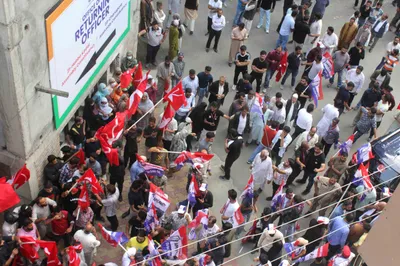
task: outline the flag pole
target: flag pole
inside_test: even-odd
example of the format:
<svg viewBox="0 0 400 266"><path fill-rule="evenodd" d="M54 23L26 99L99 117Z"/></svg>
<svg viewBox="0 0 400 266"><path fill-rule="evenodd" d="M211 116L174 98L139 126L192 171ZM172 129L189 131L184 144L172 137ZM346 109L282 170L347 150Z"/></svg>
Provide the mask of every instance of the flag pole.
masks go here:
<svg viewBox="0 0 400 266"><path fill-rule="evenodd" d="M334 211L339 205L343 200L343 199L347 193L350 187L350 185L347 185L346 189L343 193L340 199L332 210L328 218L331 219L332 214L333 216Z"/></svg>
<svg viewBox="0 0 400 266"><path fill-rule="evenodd" d="M126 129L128 131L133 127L140 121L144 118L145 118L147 114L151 113L156 107L157 106L161 103L163 102L163 98L157 102L152 108L139 118L133 125Z"/></svg>
<svg viewBox="0 0 400 266"><path fill-rule="evenodd" d="M304 89L300 95L304 95L304 94L308 88L310 84L309 83L305 89Z"/></svg>
<svg viewBox="0 0 400 266"><path fill-rule="evenodd" d="M120 242L118 242L118 245L126 252L128 252L126 248L122 246Z"/></svg>
<svg viewBox="0 0 400 266"><path fill-rule="evenodd" d="M81 208L79 207L78 206L77 217L76 215L76 220L78 220L80 213Z"/></svg>

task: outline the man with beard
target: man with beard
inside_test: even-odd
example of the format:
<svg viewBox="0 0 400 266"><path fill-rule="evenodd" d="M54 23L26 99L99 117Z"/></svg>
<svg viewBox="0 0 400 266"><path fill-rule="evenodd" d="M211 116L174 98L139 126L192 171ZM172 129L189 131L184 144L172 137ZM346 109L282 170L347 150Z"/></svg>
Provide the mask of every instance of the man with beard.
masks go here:
<svg viewBox="0 0 400 266"><path fill-rule="evenodd" d="M171 78L175 76L175 69L174 64L171 64L171 60L168 55L167 57L166 55L164 62L160 63L157 68L157 77L158 81L157 86L157 92L156 99L157 103L163 96L165 90L166 91L170 88L171 82Z"/></svg>
<svg viewBox="0 0 400 266"><path fill-rule="evenodd" d="M87 224L83 230L78 230L74 235L74 240L80 242L83 248L84 253L85 261L88 265L92 265L95 254L96 256L97 247L101 244L99 240L97 240L95 235L93 233L95 229L91 223L87 223Z"/></svg>

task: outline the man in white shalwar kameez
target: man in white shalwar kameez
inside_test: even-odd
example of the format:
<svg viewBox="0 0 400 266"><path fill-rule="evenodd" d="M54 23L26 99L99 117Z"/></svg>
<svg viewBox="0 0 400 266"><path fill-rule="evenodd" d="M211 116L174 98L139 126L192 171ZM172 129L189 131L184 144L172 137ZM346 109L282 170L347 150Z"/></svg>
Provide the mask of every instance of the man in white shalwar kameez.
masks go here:
<svg viewBox="0 0 400 266"><path fill-rule="evenodd" d="M272 161L270 157L269 156L269 152L265 149L258 154L256 156L252 164L251 169L251 173L253 176L254 184L254 188L255 190L257 186L260 193L263 190L266 183L268 181L272 179L273 170L272 165Z"/></svg>
<svg viewBox="0 0 400 266"><path fill-rule="evenodd" d="M326 133L329 127L332 123L332 120L339 117L339 110L331 104L328 104L322 108L323 116L320 120L317 125L317 135L320 136L325 136Z"/></svg>

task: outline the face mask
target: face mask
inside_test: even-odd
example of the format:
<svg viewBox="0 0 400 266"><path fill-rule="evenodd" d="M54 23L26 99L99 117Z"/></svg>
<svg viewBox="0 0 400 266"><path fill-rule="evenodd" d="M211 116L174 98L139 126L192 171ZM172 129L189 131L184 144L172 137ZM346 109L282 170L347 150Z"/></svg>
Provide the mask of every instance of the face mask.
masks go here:
<svg viewBox="0 0 400 266"><path fill-rule="evenodd" d="M180 25L179 24L179 20L173 20L173 24L176 26Z"/></svg>
<svg viewBox="0 0 400 266"><path fill-rule="evenodd" d="M127 56L128 61L129 60L132 60L133 58L133 56Z"/></svg>

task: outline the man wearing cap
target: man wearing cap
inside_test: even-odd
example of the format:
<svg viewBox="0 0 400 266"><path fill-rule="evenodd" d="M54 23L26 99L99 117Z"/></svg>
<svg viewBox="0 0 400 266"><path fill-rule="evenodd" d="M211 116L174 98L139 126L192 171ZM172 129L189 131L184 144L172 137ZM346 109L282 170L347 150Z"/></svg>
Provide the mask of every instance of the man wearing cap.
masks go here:
<svg viewBox="0 0 400 266"><path fill-rule="evenodd" d="M167 219L167 223L169 223L172 225L172 229L175 231L179 229L182 226L187 226L192 220L191 216L190 215L187 211L187 210L186 206L180 205L177 211L172 212L170 216Z"/></svg>
<svg viewBox="0 0 400 266"><path fill-rule="evenodd" d="M339 180L334 177L329 177L331 178L320 176L316 176L314 183L314 197L321 196L314 199L311 207L308 213L311 213L317 210L317 208L320 208L319 215L324 217L327 209L325 207L334 202L341 196L342 192L341 187L339 183L336 182Z"/></svg>
<svg viewBox="0 0 400 266"><path fill-rule="evenodd" d="M280 245L282 249L284 242L285 244L284 236L280 231L276 229L275 225L271 223L268 226L263 232L260 237L258 241L257 247L261 248L260 250L260 254L267 253L271 250L277 249L275 248ZM275 258L270 258L271 260Z"/></svg>
<svg viewBox="0 0 400 266"><path fill-rule="evenodd" d="M173 62L173 63L175 70L175 74L172 78L172 87L173 87L181 80L182 80L185 67L185 62L183 61L184 57L184 53L179 51L178 56Z"/></svg>
<svg viewBox="0 0 400 266"><path fill-rule="evenodd" d="M253 175L254 183L254 190L258 186L257 192L261 193L264 188L267 181L272 179L273 170L272 165L272 161L270 157L269 158L269 153L267 149L263 149L260 153L257 154L250 168L251 170L251 174Z"/></svg>
<svg viewBox="0 0 400 266"><path fill-rule="evenodd" d="M202 183L200 187L199 186L200 196L196 197L196 203L193 207L192 209L193 213L193 217L195 217L198 210L213 208L213 194L208 190L208 186L206 183Z"/></svg>
<svg viewBox="0 0 400 266"><path fill-rule="evenodd" d="M285 124L283 125L287 126L292 127L294 121L296 120L298 112L300 108L300 103L298 100L298 95L297 93L293 93L291 98L292 99L287 101L285 107L286 111Z"/></svg>
<svg viewBox="0 0 400 266"><path fill-rule="evenodd" d="M322 137L322 138L321 142L324 147L324 153L326 157L334 143L335 147L338 143L339 139L339 128L338 124L340 120L338 119L340 118L334 118L332 121L331 125L328 128L326 132Z"/></svg>

